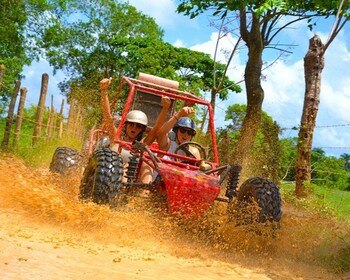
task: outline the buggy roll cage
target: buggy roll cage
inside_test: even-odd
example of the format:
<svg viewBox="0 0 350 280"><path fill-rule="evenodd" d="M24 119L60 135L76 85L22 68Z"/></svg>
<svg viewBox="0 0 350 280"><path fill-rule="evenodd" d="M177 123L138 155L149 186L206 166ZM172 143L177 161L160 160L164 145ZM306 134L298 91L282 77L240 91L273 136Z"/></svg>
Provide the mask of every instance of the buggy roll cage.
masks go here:
<svg viewBox="0 0 350 280"><path fill-rule="evenodd" d="M119 149L124 148L131 151L135 151L132 144L121 139L123 128L126 120L126 116L129 111L133 109L137 95L146 95L144 94L155 95L161 97L162 95L167 96L174 101L173 107L177 100L181 100L187 103L192 103L206 106L209 114L209 125L211 138L213 158L212 162L207 161L213 169L218 168L219 162L214 122L214 115L211 103L189 92L179 90L170 83L176 81L173 81L146 74L140 73L140 78L136 79L124 76L121 79L116 93L111 104L111 110L113 111L116 105L117 100L121 93L124 85L127 84L129 87L127 98L121 116L113 142L119 144ZM150 145L149 149L153 154L162 155L167 155L175 159L187 161L192 164L185 164L181 162L158 157L158 161L175 165L193 170L198 170L198 166L201 160L192 158L182 155L170 153L160 150L154 145ZM99 129L93 129L90 133L90 143L96 143L100 136L107 134L105 130ZM141 74L154 78L155 82L146 81L141 79ZM93 149L93 145L89 145L88 155L91 156ZM152 158L144 148L142 152L146 151L145 155L146 160ZM157 83L159 79L161 82ZM160 101L158 105L160 106Z"/></svg>
<svg viewBox="0 0 350 280"><path fill-rule="evenodd" d="M127 83L130 87L125 105L114 141L122 146L126 145L126 143L120 139L123 127L126 119L126 115L130 110L133 104L134 99L136 90L140 90L141 92L145 92L150 93L161 96L163 95L175 100L179 99L188 102L203 105L208 108L209 116L209 124L212 143L213 161L214 165L218 166L219 162L216 137L215 133L214 116L213 110L211 104L207 101L191 93L164 86L158 84L152 83L138 79L134 79L129 77L123 76L120 82L116 95L115 99L113 100L112 107L113 109L115 106L116 100L120 94L124 83ZM153 152L165 155L168 153L154 148L150 148ZM184 158L187 160L194 161L191 158L178 155L178 158Z"/></svg>

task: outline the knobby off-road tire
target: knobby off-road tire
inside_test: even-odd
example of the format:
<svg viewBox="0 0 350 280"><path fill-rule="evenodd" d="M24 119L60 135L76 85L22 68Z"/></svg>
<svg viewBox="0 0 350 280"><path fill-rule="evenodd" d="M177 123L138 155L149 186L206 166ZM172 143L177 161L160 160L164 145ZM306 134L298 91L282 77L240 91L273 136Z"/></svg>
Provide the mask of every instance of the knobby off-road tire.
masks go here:
<svg viewBox="0 0 350 280"><path fill-rule="evenodd" d="M269 223L279 224L282 216L281 203L281 198L279 190L274 183L264 178L258 177L253 177L244 182L238 190L237 202L235 211L236 213L238 225L246 224L271 222Z"/></svg>
<svg viewBox="0 0 350 280"><path fill-rule="evenodd" d="M111 206L115 206L118 197L122 191L123 163L122 159L119 154L107 148L105 149L97 149L90 158L84 172L80 187L80 199L84 201L92 200L94 203L101 204L108 204Z"/></svg>
<svg viewBox="0 0 350 280"><path fill-rule="evenodd" d="M52 172L62 174L68 174L69 172L77 170L80 166L81 160L82 162L82 157L79 152L79 151L73 148L67 147L58 147L55 151L50 164L49 170Z"/></svg>

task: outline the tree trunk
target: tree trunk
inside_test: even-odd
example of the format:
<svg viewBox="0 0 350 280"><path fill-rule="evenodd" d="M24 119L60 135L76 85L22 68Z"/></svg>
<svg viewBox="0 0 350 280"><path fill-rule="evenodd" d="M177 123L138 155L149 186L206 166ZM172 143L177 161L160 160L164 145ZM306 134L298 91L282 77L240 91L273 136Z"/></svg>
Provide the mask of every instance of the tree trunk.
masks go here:
<svg viewBox="0 0 350 280"><path fill-rule="evenodd" d="M315 35L309 42L309 48L304 60L305 90L305 95L302 115L298 139L297 149L296 176L296 186L295 193L298 198L305 197L306 195L306 186L311 182L311 155L313 136L315 126L315 122L319 106L320 98L321 75L324 65L324 46L319 36Z"/></svg>
<svg viewBox="0 0 350 280"><path fill-rule="evenodd" d="M241 21L241 33L243 39L247 44L249 51L247 64L245 70L245 80L247 99L247 111L242 126L237 144L235 155L235 162L242 166L242 172L240 178L240 182L250 176L249 165L249 158L254 146L255 139L259 128L261 124L262 106L264 96L264 92L260 82L262 67L262 62L263 42L260 30L259 20L254 17L251 29L249 33L242 30L243 25Z"/></svg>

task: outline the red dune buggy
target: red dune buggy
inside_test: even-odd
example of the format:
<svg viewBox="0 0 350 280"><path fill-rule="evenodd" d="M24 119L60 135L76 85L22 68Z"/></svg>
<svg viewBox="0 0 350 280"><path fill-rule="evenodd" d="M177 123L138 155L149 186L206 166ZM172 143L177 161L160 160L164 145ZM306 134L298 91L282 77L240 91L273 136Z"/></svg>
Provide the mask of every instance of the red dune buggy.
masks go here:
<svg viewBox="0 0 350 280"><path fill-rule="evenodd" d="M248 180L237 188L240 165L220 165L215 132L213 110L209 102L190 93L178 90L177 82L141 73L138 80L123 76L111 108L114 108L116 99L126 87L128 92L126 103L118 125L118 131L114 139L110 141L100 136L105 132L101 130L93 130L90 135L89 156L88 164L85 168L80 188L80 199L89 200L99 204L108 204L112 207L119 207L124 204L128 196L137 193L140 188L149 190L152 195L161 196L166 199L170 213L180 213L185 216L200 216L204 213L217 201L243 208L250 204L256 204L259 210L258 215L256 219L260 222L270 221L277 222L281 219L281 200L279 190L274 183L260 177L255 177ZM135 109L144 111L148 117L152 127L161 109L161 95L167 96L173 101L167 117L172 115L175 108L184 104L194 105L197 111L208 112L209 116L210 139L203 138L208 143L206 148L198 142L191 141L179 145L174 154L157 149L157 143L147 146L140 142L129 143L120 139L127 112ZM123 180L123 160L119 154L111 150L109 146L111 141L118 143L120 147L130 151L131 155L126 174L127 180ZM143 162L149 165L159 174L151 184L140 183L139 179L140 167ZM188 151L191 145L197 146L201 154L201 160L197 159ZM220 197L221 190L224 186L225 197ZM168 155L171 159L164 159L163 155Z"/></svg>

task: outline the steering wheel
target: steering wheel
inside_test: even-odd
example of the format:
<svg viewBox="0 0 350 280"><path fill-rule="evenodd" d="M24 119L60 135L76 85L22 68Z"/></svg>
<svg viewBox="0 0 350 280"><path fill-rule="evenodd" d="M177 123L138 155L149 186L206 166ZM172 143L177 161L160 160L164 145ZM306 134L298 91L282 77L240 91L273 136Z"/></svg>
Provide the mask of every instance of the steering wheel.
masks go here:
<svg viewBox="0 0 350 280"><path fill-rule="evenodd" d="M176 148L174 152L176 155L178 151L183 151L187 157L193 158L196 159L195 155L189 150L189 146L193 146L197 147L201 157L201 160L206 160L207 157L205 148L200 144L197 142L192 141L188 141L183 143L182 143L176 147Z"/></svg>

